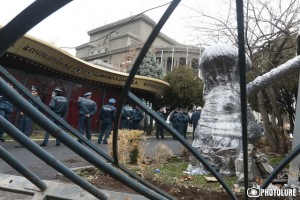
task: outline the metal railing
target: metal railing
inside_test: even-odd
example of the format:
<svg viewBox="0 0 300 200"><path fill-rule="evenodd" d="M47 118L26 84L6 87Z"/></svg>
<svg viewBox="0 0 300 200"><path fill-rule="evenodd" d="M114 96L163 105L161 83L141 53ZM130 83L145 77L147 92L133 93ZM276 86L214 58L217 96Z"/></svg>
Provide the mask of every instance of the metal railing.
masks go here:
<svg viewBox="0 0 300 200"><path fill-rule="evenodd" d="M119 98L119 102L113 129L113 157L111 157L94 144L85 138L75 129L63 120L45 105L32 96L27 89L14 78L4 67L0 66L0 74L3 78L12 83L19 93L9 87L5 80L0 79L0 90L2 94L44 129L80 156L98 168L149 199L175 199L175 198L135 174L118 162L118 135L119 119L121 114L121 110L126 98L128 98L135 102L143 110L161 124L212 173L221 184L232 199L237 199L235 194L217 171L208 163L204 157L183 138L174 128L170 126L152 110L148 107L136 96L130 92L130 86L137 71L144 57L165 23L181 0L174 0L170 4L145 43L138 56L134 64ZM9 47L29 30L41 21L63 6L70 2L70 0L37 0L18 15L0 31L0 55L2 56ZM33 142L5 119L0 116L0 126L13 138L42 160L61 173L82 188L99 199L108 199L107 195L91 184L80 177L39 146ZM237 14L239 49L240 76L241 96L243 147L244 169L245 180L244 187L248 189L248 183L247 126L247 109L245 60L243 14L243 0L237 0ZM47 190L47 185L38 177L0 145L0 154L1 158L13 167L42 191ZM300 153L300 144L288 154L275 169L271 175L267 178L261 187L266 188L277 174L294 158ZM64 130L68 131L82 141L86 146L90 148L89 150L70 137ZM46 113L59 124L55 124L40 112ZM114 165L109 164L95 155L91 151L95 152L106 160ZM39 110L26 100L24 98L28 99L38 106ZM245 191L245 198L247 199L246 189Z"/></svg>

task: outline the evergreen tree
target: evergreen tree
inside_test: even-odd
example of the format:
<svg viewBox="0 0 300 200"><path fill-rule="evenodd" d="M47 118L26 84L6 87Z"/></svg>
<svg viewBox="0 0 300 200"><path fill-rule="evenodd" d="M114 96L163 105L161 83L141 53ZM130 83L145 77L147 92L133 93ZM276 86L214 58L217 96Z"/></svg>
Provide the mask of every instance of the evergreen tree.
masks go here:
<svg viewBox="0 0 300 200"><path fill-rule="evenodd" d="M150 77L156 78L159 79L163 79L162 68L158 62L157 62L155 54L152 50L149 50L146 55L141 64L137 73L137 75L145 76Z"/></svg>

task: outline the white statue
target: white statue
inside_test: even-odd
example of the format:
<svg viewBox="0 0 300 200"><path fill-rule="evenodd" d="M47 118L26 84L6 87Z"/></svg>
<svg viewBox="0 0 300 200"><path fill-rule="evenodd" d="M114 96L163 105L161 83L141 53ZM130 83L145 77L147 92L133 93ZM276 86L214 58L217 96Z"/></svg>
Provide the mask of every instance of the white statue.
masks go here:
<svg viewBox="0 0 300 200"><path fill-rule="evenodd" d="M200 68L205 86L204 95L205 104L202 110L202 114L195 131L195 139L192 145L198 150L219 173L229 176L236 175L236 170L240 174L244 170L235 168L237 158L242 158L242 138L241 113L239 69L238 49L234 47L226 45L219 44L208 48L203 52L200 62ZM253 114L249 106L248 111L247 128L249 143L254 144L260 139L261 135ZM205 169L200 162L193 160L187 170L192 174L203 174L207 173ZM251 64L250 59L246 55L246 68L250 70Z"/></svg>

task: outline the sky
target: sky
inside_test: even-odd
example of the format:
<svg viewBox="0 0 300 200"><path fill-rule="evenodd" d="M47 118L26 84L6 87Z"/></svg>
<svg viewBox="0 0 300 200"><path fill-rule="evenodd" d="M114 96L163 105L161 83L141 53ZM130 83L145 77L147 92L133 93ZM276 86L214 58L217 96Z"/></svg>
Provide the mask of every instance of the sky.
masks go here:
<svg viewBox="0 0 300 200"><path fill-rule="evenodd" d="M74 0L57 11L41 22L28 32L28 34L55 45L75 55L75 47L88 42L89 40L88 31L93 29L119 20L128 17L138 14L147 10L171 2L167 0L111 0L107 1L95 0ZM193 20L197 14L193 9L202 9L204 5L207 6L207 0L182 0L165 25L162 30L163 33L181 43L194 45L199 43L195 37L194 33L191 29L191 25L195 25L196 21ZM2 5L0 7L0 25L4 26L6 24L25 8L33 2L33 0L10 0L6 1L2 1ZM152 10L145 13L156 22L158 21L168 6L163 6L163 7ZM210 0L214 2L218 0ZM211 9L214 7L208 8L205 9Z"/></svg>

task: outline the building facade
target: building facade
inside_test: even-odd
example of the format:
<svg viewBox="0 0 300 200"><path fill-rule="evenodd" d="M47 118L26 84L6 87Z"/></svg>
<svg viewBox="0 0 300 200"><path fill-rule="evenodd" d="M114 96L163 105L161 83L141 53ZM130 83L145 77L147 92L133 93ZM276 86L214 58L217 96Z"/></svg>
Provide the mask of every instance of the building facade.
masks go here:
<svg viewBox="0 0 300 200"><path fill-rule="evenodd" d="M76 57L95 64L103 65L109 68L113 68L122 71L127 71L121 67L129 63L129 65L133 64L136 57L143 44L147 39L156 24L153 20L146 15L142 14L137 16L123 19L97 28L87 32L90 37L89 42L76 47ZM152 48L156 54L156 58L161 65L165 74L169 72L174 68L180 65L186 65L198 70L198 62L201 51L199 47L181 44L162 33L159 33L152 46Z"/></svg>

